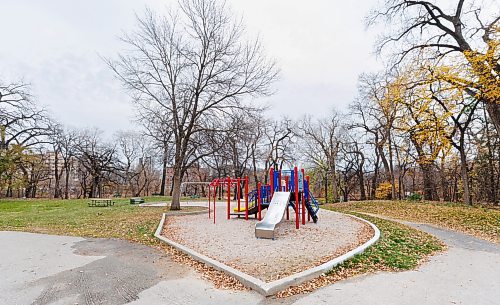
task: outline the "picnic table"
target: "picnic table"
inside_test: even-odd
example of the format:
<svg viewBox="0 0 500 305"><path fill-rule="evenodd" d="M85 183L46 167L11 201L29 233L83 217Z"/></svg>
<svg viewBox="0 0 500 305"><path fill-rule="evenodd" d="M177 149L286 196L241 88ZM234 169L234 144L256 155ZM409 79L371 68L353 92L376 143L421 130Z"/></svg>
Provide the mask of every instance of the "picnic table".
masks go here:
<svg viewBox="0 0 500 305"><path fill-rule="evenodd" d="M130 199L130 204L138 204L143 203L146 201L141 197L133 197L131 198Z"/></svg>
<svg viewBox="0 0 500 305"><path fill-rule="evenodd" d="M112 206L114 205L114 201L112 199L106 198L90 198L90 202L89 200L88 205L90 207L101 207Z"/></svg>

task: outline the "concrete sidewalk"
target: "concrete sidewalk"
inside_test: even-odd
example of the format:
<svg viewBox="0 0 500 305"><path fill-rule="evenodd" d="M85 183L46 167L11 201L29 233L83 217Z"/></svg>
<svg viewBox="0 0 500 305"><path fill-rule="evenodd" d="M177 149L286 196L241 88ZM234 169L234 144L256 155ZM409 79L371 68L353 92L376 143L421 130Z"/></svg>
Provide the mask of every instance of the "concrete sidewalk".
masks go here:
<svg viewBox="0 0 500 305"><path fill-rule="evenodd" d="M311 294L282 299L265 298L252 291L237 292L216 289L188 267L173 262L169 257L154 249L120 240L110 239L89 239L18 232L0 232L0 304L143 304L147 305L164 304L367 304L472 304L476 305L499 304L500 296L500 250L498 246L466 235L425 225L409 224L439 237L449 245L449 251L432 258L416 271L368 275L337 283L318 290Z"/></svg>
<svg viewBox="0 0 500 305"><path fill-rule="evenodd" d="M0 232L0 305L41 304L197 304L230 304L238 302L245 304L256 304L262 300L261 296L251 291L238 293L215 289L212 284L204 280L189 267L175 263L167 256L152 248L114 239L89 239L18 232Z"/></svg>
<svg viewBox="0 0 500 305"><path fill-rule="evenodd" d="M448 245L449 249L444 253L433 257L418 270L394 273L385 272L372 275L367 275L334 284L321 289L299 300L293 304L328 304L351 305L358 304L385 305L390 304L407 305L430 304L440 305L444 304L485 305L493 305L500 304L500 247L496 245L470 236L424 224L401 222L434 235L442 240Z"/></svg>

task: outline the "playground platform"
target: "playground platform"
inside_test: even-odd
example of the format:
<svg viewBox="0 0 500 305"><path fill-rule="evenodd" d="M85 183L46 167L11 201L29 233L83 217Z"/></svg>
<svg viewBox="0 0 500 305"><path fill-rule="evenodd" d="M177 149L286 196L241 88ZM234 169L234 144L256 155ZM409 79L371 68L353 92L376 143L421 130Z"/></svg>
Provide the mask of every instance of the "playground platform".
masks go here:
<svg viewBox="0 0 500 305"><path fill-rule="evenodd" d="M214 224L207 214L174 216L166 218L162 233L165 237L206 256L266 282L271 282L322 264L354 249L374 236L373 229L366 223L349 216L321 209L320 216L321 221L315 224L310 222L296 230L294 218L290 214L290 220L283 220L278 227L275 240L255 238L255 225L258 221L251 216L248 221L234 217L228 220L224 208L219 208L217 212L218 221Z"/></svg>

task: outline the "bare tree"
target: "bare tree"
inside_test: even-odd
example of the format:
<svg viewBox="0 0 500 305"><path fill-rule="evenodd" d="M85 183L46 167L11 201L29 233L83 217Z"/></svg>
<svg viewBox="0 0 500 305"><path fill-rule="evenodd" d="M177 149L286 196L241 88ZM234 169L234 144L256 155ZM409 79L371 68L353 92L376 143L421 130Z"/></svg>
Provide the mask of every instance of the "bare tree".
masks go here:
<svg viewBox="0 0 500 305"><path fill-rule="evenodd" d="M500 133L500 105L498 98L500 79L499 48L500 10L496 1L485 1L478 4L473 1L456 0L453 7L448 8L443 4L437 4L432 1L400 0L385 0L385 6L377 10L368 18L371 24L382 20L386 21L389 29L378 45L379 52L386 47L396 46L399 51L396 61L396 65L410 54L416 52L427 52L432 58L442 62L450 57L459 58L468 64L474 76L472 79L461 84L472 97L484 101L487 110L498 132ZM451 82L462 82L457 79Z"/></svg>
<svg viewBox="0 0 500 305"><path fill-rule="evenodd" d="M117 61L108 60L108 64L132 94L136 103L153 102L161 106L171 115L174 147L173 194L171 209L180 209L180 188L182 179L188 168L203 156L199 154L195 157L190 154L192 141L196 134L205 131L207 123L214 120L222 120L234 110L245 106L240 99L245 96L257 96L271 94L270 86L277 76L275 64L264 57L261 45L258 40L248 42L244 40L244 30L241 24L233 21L224 4L213 0L184 0L179 3L180 9L179 13L172 11L165 17L158 16L147 9L145 16L138 19L138 30L124 37L123 41L131 51L125 55L121 55Z"/></svg>
<svg viewBox="0 0 500 305"><path fill-rule="evenodd" d="M338 188L336 163L340 147L339 131L341 125L339 116L336 111L332 111L329 117L314 120L310 117L303 118L300 123L297 131L298 135L304 140L299 147L307 160L312 161L316 167L325 172L325 199L328 203L328 175L332 186L333 203L338 201Z"/></svg>
<svg viewBox="0 0 500 305"><path fill-rule="evenodd" d="M40 109L32 100L29 90L29 86L24 83L14 83L6 85L0 83L0 149L8 149L9 145L15 144L24 147L32 146L43 142L48 143L46 136L52 135L52 122L44 109Z"/></svg>
<svg viewBox="0 0 500 305"><path fill-rule="evenodd" d="M62 164L64 171L64 199L69 199L70 195L69 193L70 189L70 177L75 168L75 159L77 143L79 139L77 130L67 128L69 129L61 129L57 132L55 140L56 141Z"/></svg>
<svg viewBox="0 0 500 305"><path fill-rule="evenodd" d="M137 122L144 127L144 133L148 138L152 139L152 148L158 150L161 156L162 171L159 195L166 196L166 189L167 173L168 167L172 166L175 150L173 139L173 133L171 115L167 110L156 102L144 102L136 104L138 112L136 119Z"/></svg>
<svg viewBox="0 0 500 305"><path fill-rule="evenodd" d="M53 198L62 198L61 182L62 174L63 176L64 166L60 167L60 158L62 154L62 147L58 138L62 135L62 130L60 126L56 126L52 137L51 138L51 142L53 157L54 159L52 171L54 179L54 187Z"/></svg>
<svg viewBox="0 0 500 305"><path fill-rule="evenodd" d="M125 196L131 192L133 196L138 196L133 188L132 182L134 178L141 174L133 168L137 165L139 158L143 157L140 153L140 142L141 136L138 134L131 131L119 131L115 136L115 140L117 143L117 149L119 154L122 161L122 167L124 183L126 186L125 192Z"/></svg>
<svg viewBox="0 0 500 305"><path fill-rule="evenodd" d="M103 193L102 187L109 174L117 171L121 169L120 165L116 157L116 150L115 146L103 142L100 136L100 131L96 130L85 130L80 133L78 141L75 144L76 156L79 162L81 176L80 181L81 183L85 183L84 192L84 196L95 197L100 197ZM90 186L87 189L87 179L89 179Z"/></svg>
<svg viewBox="0 0 500 305"><path fill-rule="evenodd" d="M452 145L459 153L461 167L462 185L464 193L463 199L466 204L472 205L472 197L470 185L470 177L466 149L466 138L470 126L475 116L475 112L479 104L479 101L468 96L463 96L463 94L455 94L451 104L448 96L439 93L441 84L439 82L430 86L429 90L433 101L437 102L449 116L450 124L452 127L450 132L446 135ZM451 107L456 108L452 113Z"/></svg>
<svg viewBox="0 0 500 305"><path fill-rule="evenodd" d="M349 125L353 128L359 129L365 133L366 142L373 147L373 174L371 177L371 182L369 196L371 200L375 199L376 191L379 181L381 155L385 157L383 141L382 137L383 131L383 126L381 126L377 109L371 106L369 99L364 99L361 97L354 100L350 105L350 114L353 119L352 123Z"/></svg>
<svg viewBox="0 0 500 305"><path fill-rule="evenodd" d="M284 117L280 120L272 121L268 123L267 127L264 132L265 136L264 145L264 149L266 157L264 164L265 164L264 169L266 173L267 173L271 166L277 169L282 169L285 164L291 165L292 161L296 160L296 157L293 151L294 147L294 141L295 135L294 131L295 127L295 122L288 118ZM266 175L265 183L267 183L267 177Z"/></svg>
<svg viewBox="0 0 500 305"><path fill-rule="evenodd" d="M393 136L395 122L398 114L398 102L399 97L394 93L399 90L394 90L395 85L390 82L394 81L389 73L380 74L364 74L360 77L359 84L360 97L351 108L354 114L359 115L360 120L354 123L352 126L364 129L368 133L372 134L373 144L376 150L377 162L377 175L378 177L378 159L381 159L386 175L386 179L390 181L391 185L391 194L392 198L396 198L396 188L394 168L394 153Z"/></svg>
<svg viewBox="0 0 500 305"><path fill-rule="evenodd" d="M26 172L28 165L23 164L25 154L30 154L30 149L37 145L45 143L49 143L49 137L53 131L53 122L49 117L47 112L43 109L37 106L29 92L29 85L22 83L18 83L4 84L0 82L0 185L6 186L6 196L11 198L12 194L13 179L16 171L21 170L24 172L23 176L27 177L28 173ZM23 183L27 183L25 178Z"/></svg>
<svg viewBox="0 0 500 305"><path fill-rule="evenodd" d="M139 196L144 193L145 194L149 192L149 185L154 179L153 177L155 173L153 163L155 151L153 146L150 142L148 138L143 137L140 133L132 131L119 131L115 137L115 141L117 144L117 151L118 157L121 161L121 167L118 174L122 178L125 185L125 196L130 193L133 196Z"/></svg>
<svg viewBox="0 0 500 305"><path fill-rule="evenodd" d="M259 165L263 160L262 156L263 154L263 141L266 128L266 121L261 112L257 112L252 118L253 123L252 126L251 138L250 140L251 144L249 148L250 150L251 164L251 168L253 179L256 186L259 180L258 175L258 171Z"/></svg>

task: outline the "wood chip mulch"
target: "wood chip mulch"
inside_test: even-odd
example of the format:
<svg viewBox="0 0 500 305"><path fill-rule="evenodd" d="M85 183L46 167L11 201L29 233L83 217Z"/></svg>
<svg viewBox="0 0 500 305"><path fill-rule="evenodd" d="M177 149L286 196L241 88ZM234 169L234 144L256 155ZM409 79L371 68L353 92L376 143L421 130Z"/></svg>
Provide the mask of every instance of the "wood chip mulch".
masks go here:
<svg viewBox="0 0 500 305"><path fill-rule="evenodd" d="M173 261L192 267L205 279L211 282L218 289L222 289L238 291L251 290L236 279L201 262L195 260L184 253L166 244L162 243L158 247L170 255ZM276 298L285 298L299 294L308 293L325 286L360 273L360 270L354 269L343 269L330 275L324 274L316 278L296 286L290 287L276 294ZM318 261L302 270L285 271L276 278L277 279L285 277L294 273L302 271L312 267L320 265L362 244L370 239L373 235L373 229L369 226L365 226L358 234L358 243L355 245L350 245L340 249L334 253L323 257ZM162 234L164 236L170 237L175 235L171 227L167 232L166 228L168 227L169 218L166 218ZM175 241L180 241L179 235Z"/></svg>

